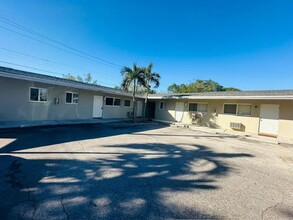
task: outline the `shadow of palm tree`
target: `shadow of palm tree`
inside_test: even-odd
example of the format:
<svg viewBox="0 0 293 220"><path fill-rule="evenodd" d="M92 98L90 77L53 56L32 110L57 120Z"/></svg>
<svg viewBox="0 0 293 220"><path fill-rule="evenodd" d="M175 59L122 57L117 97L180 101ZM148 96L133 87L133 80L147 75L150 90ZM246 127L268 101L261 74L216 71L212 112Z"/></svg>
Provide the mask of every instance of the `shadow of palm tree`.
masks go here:
<svg viewBox="0 0 293 220"><path fill-rule="evenodd" d="M206 213L193 206L185 206L187 200L196 198L196 193L208 190L218 190L217 177L224 177L234 170L224 160L228 158L252 157L248 154L217 153L202 145L194 145L187 148L177 145L169 145L157 143L143 144L108 145L104 148L116 148L117 154L102 155L91 152L87 158L82 157L88 152L81 152L79 156L75 151L75 159L55 159L43 157L39 159L24 159L20 157L5 155L0 156L5 168L1 175L1 188L2 198L0 211L3 218L61 219L115 219L178 218L209 219L222 217L212 213ZM187 196L186 198L182 197L182 193Z"/></svg>

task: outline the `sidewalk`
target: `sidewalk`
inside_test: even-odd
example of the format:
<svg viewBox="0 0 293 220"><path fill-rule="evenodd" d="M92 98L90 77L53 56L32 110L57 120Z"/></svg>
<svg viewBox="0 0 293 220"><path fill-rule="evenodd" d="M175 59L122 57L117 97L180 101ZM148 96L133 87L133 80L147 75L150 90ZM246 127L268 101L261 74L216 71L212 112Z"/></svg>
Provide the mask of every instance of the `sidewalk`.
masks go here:
<svg viewBox="0 0 293 220"><path fill-rule="evenodd" d="M232 135L236 137L248 140L261 142L264 143L278 144L287 145L293 147L293 140L291 139L274 138L272 137L261 136L254 134L244 132L228 130L228 129L213 128L200 126L188 124L184 124L176 122L164 121L155 120L155 121L168 124L171 126L182 127L188 128L195 131L198 131L206 133L218 134L225 135Z"/></svg>
<svg viewBox="0 0 293 220"><path fill-rule="evenodd" d="M34 127L49 126L64 125L68 125L87 124L103 124L107 123L124 122L129 122L132 120L128 119L84 119L80 120L56 120L36 121L12 121L0 122L0 130L3 129L23 128L28 127Z"/></svg>

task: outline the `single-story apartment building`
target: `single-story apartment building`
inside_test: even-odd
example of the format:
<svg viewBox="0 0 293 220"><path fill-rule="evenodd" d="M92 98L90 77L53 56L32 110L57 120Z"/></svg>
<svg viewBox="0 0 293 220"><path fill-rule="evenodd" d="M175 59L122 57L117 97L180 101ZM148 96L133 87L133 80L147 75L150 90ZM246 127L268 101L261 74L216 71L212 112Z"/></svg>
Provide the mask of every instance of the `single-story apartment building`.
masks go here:
<svg viewBox="0 0 293 220"><path fill-rule="evenodd" d="M247 132L248 133L272 136L285 139L293 139L293 90L273 90L271 91L247 91L225 92L213 92L189 94L156 94L150 95L148 102L155 106L155 119L163 121L177 122L185 124L196 124L202 126Z"/></svg>
<svg viewBox="0 0 293 220"><path fill-rule="evenodd" d="M133 102L131 94L124 91L107 87L79 82L51 76L45 75L3 67L0 67L0 122L19 121L31 121L62 120L74 120L100 118L106 119L111 118L131 118ZM137 95L137 101L136 116L141 118L143 113L144 97L141 95Z"/></svg>
<svg viewBox="0 0 293 220"><path fill-rule="evenodd" d="M114 119L131 118L133 102L131 94L124 91L103 86L84 83L51 76L24 71L4 67L0 67L0 122L27 121L73 120L103 118L104 119ZM293 139L293 90L273 90L271 91L248 91L226 92L216 92L185 94L155 94L149 95L147 104L146 113L147 117L155 120L188 124L239 131L276 137L280 139ZM136 110L135 114L138 118L143 116L144 102L144 95L137 94Z"/></svg>

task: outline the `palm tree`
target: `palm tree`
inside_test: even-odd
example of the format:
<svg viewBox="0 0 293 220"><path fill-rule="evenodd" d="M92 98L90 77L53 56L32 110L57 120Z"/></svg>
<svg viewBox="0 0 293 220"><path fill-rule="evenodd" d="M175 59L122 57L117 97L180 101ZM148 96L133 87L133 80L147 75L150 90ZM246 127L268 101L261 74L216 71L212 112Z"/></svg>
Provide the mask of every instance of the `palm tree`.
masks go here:
<svg viewBox="0 0 293 220"><path fill-rule="evenodd" d="M135 96L137 88L137 85L141 85L145 87L147 86L144 76L144 72L142 68L138 67L134 62L132 70L130 67L128 67L124 66L121 71L123 78L121 85L122 88L127 91L133 86L132 96L133 100L132 120L133 124L135 120L135 113L136 101Z"/></svg>
<svg viewBox="0 0 293 220"><path fill-rule="evenodd" d="M159 79L160 81L160 77L161 78L159 74L155 72L152 72L153 65L154 64L150 63L147 68L143 68L144 80L146 82L146 86L144 86L146 89L145 101L144 106L144 119L145 121L146 113L146 107L148 96L150 92L151 88L151 84L154 84L154 88L158 88L160 84Z"/></svg>

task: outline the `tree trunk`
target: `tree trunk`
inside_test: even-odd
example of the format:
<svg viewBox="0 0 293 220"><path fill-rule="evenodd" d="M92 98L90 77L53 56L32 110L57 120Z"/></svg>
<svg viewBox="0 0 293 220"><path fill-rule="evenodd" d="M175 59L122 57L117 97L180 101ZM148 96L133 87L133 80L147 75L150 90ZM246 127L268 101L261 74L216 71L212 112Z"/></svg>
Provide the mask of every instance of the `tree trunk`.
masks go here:
<svg viewBox="0 0 293 220"><path fill-rule="evenodd" d="M132 119L132 123L136 122L135 121L135 104L136 106L135 99L135 92L136 86L136 82L134 79L134 83L133 96L133 110Z"/></svg>
<svg viewBox="0 0 293 220"><path fill-rule="evenodd" d="M143 120L145 123L146 115L146 110L147 102L148 94L148 90L145 97L144 109L143 116Z"/></svg>

